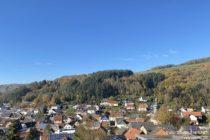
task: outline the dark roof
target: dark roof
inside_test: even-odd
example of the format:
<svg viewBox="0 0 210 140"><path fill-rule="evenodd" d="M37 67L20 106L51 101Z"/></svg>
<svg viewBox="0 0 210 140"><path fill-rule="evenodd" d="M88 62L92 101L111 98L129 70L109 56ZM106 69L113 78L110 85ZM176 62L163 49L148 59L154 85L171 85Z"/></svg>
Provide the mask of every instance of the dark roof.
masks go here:
<svg viewBox="0 0 210 140"><path fill-rule="evenodd" d="M138 114L131 114L127 116L130 118L137 118L141 116Z"/></svg>
<svg viewBox="0 0 210 140"><path fill-rule="evenodd" d="M3 112L1 115L2 118L10 118L12 115L12 113L10 112Z"/></svg>
<svg viewBox="0 0 210 140"><path fill-rule="evenodd" d="M116 132L117 135L124 135L124 133L129 129L125 128L120 128L122 129L118 129Z"/></svg>
<svg viewBox="0 0 210 140"><path fill-rule="evenodd" d="M168 131L176 131L176 129L173 125L169 124L164 124L166 125L161 125L158 127L166 129Z"/></svg>
<svg viewBox="0 0 210 140"><path fill-rule="evenodd" d="M19 119L23 116L21 114L17 113L12 113L11 118L18 119Z"/></svg>
<svg viewBox="0 0 210 140"><path fill-rule="evenodd" d="M121 135L118 135L110 137L110 139L108 140L125 140L127 139L123 136Z"/></svg>
<svg viewBox="0 0 210 140"><path fill-rule="evenodd" d="M109 120L109 116L105 115L102 115L101 118L101 120Z"/></svg>
<svg viewBox="0 0 210 140"><path fill-rule="evenodd" d="M128 127L129 125L129 129L130 128L140 129L142 126L142 124L140 123L133 122L129 123Z"/></svg>
<svg viewBox="0 0 210 140"><path fill-rule="evenodd" d="M124 118L117 118L116 121L117 124L126 124Z"/></svg>
<svg viewBox="0 0 210 140"><path fill-rule="evenodd" d="M96 111L97 110L96 107L92 106L90 107L88 107L87 110L92 110Z"/></svg>
<svg viewBox="0 0 210 140"><path fill-rule="evenodd" d="M31 116L28 116L24 117L24 118L21 122L25 123L34 122L34 120Z"/></svg>
<svg viewBox="0 0 210 140"><path fill-rule="evenodd" d="M50 134L49 139L50 140L62 140L63 138L67 138L69 140L73 140L74 135L72 134Z"/></svg>
<svg viewBox="0 0 210 140"><path fill-rule="evenodd" d="M154 130L155 129L155 125L151 122L142 122L144 123L139 122L135 123L137 122L131 122L130 124L129 122L129 127L132 128L139 129L143 126L146 127L144 128L148 130L146 131L150 131L150 132Z"/></svg>

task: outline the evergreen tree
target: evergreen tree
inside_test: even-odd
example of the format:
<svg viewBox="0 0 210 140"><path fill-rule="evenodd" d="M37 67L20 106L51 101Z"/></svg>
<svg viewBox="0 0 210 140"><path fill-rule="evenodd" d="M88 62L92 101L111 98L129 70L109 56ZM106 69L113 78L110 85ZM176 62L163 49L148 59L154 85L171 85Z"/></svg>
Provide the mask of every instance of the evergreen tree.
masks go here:
<svg viewBox="0 0 210 140"><path fill-rule="evenodd" d="M39 137L40 135L36 128L31 128L28 135L27 134L26 140L39 140Z"/></svg>
<svg viewBox="0 0 210 140"><path fill-rule="evenodd" d="M20 140L20 138L19 131L22 127L19 121L18 120L14 120L16 121L13 121L11 125L9 127L7 134L7 139L10 140Z"/></svg>

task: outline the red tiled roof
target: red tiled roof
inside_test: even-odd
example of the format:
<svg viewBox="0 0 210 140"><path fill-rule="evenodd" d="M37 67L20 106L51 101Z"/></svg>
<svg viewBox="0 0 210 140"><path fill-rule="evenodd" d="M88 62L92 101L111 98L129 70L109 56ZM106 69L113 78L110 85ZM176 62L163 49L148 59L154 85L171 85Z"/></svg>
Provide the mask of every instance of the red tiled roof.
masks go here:
<svg viewBox="0 0 210 140"><path fill-rule="evenodd" d="M113 100L108 100L107 102L111 104L118 104L118 102Z"/></svg>
<svg viewBox="0 0 210 140"><path fill-rule="evenodd" d="M123 116L122 113L118 112L110 112L110 117L122 117Z"/></svg>
<svg viewBox="0 0 210 140"><path fill-rule="evenodd" d="M58 115L54 116L54 121L62 121L62 116L61 115Z"/></svg>
<svg viewBox="0 0 210 140"><path fill-rule="evenodd" d="M157 130L154 134L156 136L168 136L169 135L168 132L163 129L161 129Z"/></svg>
<svg viewBox="0 0 210 140"><path fill-rule="evenodd" d="M141 105L140 103L138 107L141 108L148 108L148 105L144 103L141 103Z"/></svg>
<svg viewBox="0 0 210 140"><path fill-rule="evenodd" d="M182 112L182 115L185 117L189 117L190 115L194 115L196 117L202 117L202 113L200 112Z"/></svg>
<svg viewBox="0 0 210 140"><path fill-rule="evenodd" d="M126 108L127 107L134 107L134 104L127 104Z"/></svg>
<svg viewBox="0 0 210 140"><path fill-rule="evenodd" d="M182 112L183 117L189 117L190 116L190 112Z"/></svg>
<svg viewBox="0 0 210 140"><path fill-rule="evenodd" d="M191 115L194 115L196 117L202 117L202 113L200 112L191 112Z"/></svg>
<svg viewBox="0 0 210 140"><path fill-rule="evenodd" d="M132 128L131 128L125 133L124 137L125 136L127 140L136 140L136 135L138 135L142 132L140 130Z"/></svg>

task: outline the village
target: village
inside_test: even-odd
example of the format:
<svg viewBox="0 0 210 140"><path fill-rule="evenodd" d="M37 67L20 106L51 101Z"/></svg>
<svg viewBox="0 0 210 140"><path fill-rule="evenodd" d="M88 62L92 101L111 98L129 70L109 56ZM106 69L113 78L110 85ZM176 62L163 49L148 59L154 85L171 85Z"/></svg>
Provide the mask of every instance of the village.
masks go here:
<svg viewBox="0 0 210 140"><path fill-rule="evenodd" d="M49 107L45 106L38 108L21 108L4 103L0 108L0 136L5 136L10 126L14 121L18 121L19 125L17 126L21 139L25 139L31 128L35 128L39 131L39 140L61 140L74 139L74 136L77 132L77 128L82 127L87 130L92 131L103 130L107 136L107 140L136 140L159 139L208 139L210 129L210 125L207 120L206 117L210 112L207 108L203 107L199 110L195 110L192 108L182 108L176 111L169 109L168 111L175 113L179 116L180 119L188 119L190 120L178 129L171 124L161 124L155 119L155 115L160 107L157 102L150 103L142 97L140 97L137 104L132 101L128 100L121 102L111 99L105 99L98 105L90 105L86 104L70 105L64 108L64 105L57 105Z"/></svg>

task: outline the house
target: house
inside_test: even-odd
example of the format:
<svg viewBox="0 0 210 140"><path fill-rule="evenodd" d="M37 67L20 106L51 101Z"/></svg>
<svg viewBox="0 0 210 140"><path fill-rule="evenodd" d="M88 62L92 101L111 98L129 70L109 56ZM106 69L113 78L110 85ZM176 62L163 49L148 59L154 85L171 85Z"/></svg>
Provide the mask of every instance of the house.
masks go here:
<svg viewBox="0 0 210 140"><path fill-rule="evenodd" d="M11 120L18 120L22 118L22 115L19 113L12 113L12 115L10 117Z"/></svg>
<svg viewBox="0 0 210 140"><path fill-rule="evenodd" d="M60 130L61 129L60 126L54 124L50 124L50 127L53 132L56 132Z"/></svg>
<svg viewBox="0 0 210 140"><path fill-rule="evenodd" d="M132 122L128 124L129 129L130 128L134 128L139 130L144 127L146 129L147 133L149 133L153 131L156 127L153 123L149 122L145 122L141 123L140 122L136 123L137 122Z"/></svg>
<svg viewBox="0 0 210 140"><path fill-rule="evenodd" d="M28 129L29 128L34 127L36 123L35 120L36 119L34 119L30 116L25 116L23 120L20 121L21 123L26 125Z"/></svg>
<svg viewBox="0 0 210 140"><path fill-rule="evenodd" d="M61 106L59 105L54 105L56 106L52 106L51 109L57 111L55 112L59 112L61 110Z"/></svg>
<svg viewBox="0 0 210 140"><path fill-rule="evenodd" d="M25 124L21 124L22 130L21 128L20 132L23 132L27 130L28 129L26 125Z"/></svg>
<svg viewBox="0 0 210 140"><path fill-rule="evenodd" d="M50 134L49 136L49 140L73 140L74 135L72 134L65 134L61 133L63 134Z"/></svg>
<svg viewBox="0 0 210 140"><path fill-rule="evenodd" d="M153 134L154 136L159 137L164 137L169 136L169 134L165 129L161 128L156 130L153 132Z"/></svg>
<svg viewBox="0 0 210 140"><path fill-rule="evenodd" d="M8 109L11 108L11 104L9 103L3 103L3 107Z"/></svg>
<svg viewBox="0 0 210 140"><path fill-rule="evenodd" d="M35 115L39 113L39 109L34 109L33 113L35 114Z"/></svg>
<svg viewBox="0 0 210 140"><path fill-rule="evenodd" d="M134 103L130 101L126 101L124 107L128 110L134 110L135 108L135 107Z"/></svg>
<svg viewBox="0 0 210 140"><path fill-rule="evenodd" d="M205 114L209 114L210 113L210 109L206 107L202 107L201 110L201 112Z"/></svg>
<svg viewBox="0 0 210 140"><path fill-rule="evenodd" d="M138 111L142 112L146 112L148 109L148 105L145 103L141 103L139 104L137 110L138 108Z"/></svg>
<svg viewBox="0 0 210 140"><path fill-rule="evenodd" d="M36 129L40 132L44 133L44 131L47 126L47 124L42 122L37 122L36 125Z"/></svg>
<svg viewBox="0 0 210 140"><path fill-rule="evenodd" d="M189 116L189 117L191 121L191 124L195 124L198 125L199 124L198 119L196 116L192 115Z"/></svg>
<svg viewBox="0 0 210 140"><path fill-rule="evenodd" d="M81 104L73 106L73 110L74 108L76 110L76 114L86 115L87 113L87 105L85 104Z"/></svg>
<svg viewBox="0 0 210 140"><path fill-rule="evenodd" d="M149 139L145 138L140 135L139 134L136 138L136 140L147 140Z"/></svg>
<svg viewBox="0 0 210 140"><path fill-rule="evenodd" d="M182 107L181 109L180 107L180 111L183 112L187 112L187 110L186 109Z"/></svg>
<svg viewBox="0 0 210 140"><path fill-rule="evenodd" d="M118 118L122 118L123 117L123 113L119 112L110 111L109 119L110 121L114 121Z"/></svg>
<svg viewBox="0 0 210 140"><path fill-rule="evenodd" d="M147 135L148 133L147 129L143 126L140 128L141 134Z"/></svg>
<svg viewBox="0 0 210 140"><path fill-rule="evenodd" d="M119 128L127 128L128 127L126 122L125 122L124 118L117 118L115 122L116 127Z"/></svg>
<svg viewBox="0 0 210 140"><path fill-rule="evenodd" d="M76 120L72 117L66 117L68 118L64 119L64 123L66 124L69 124L75 121Z"/></svg>
<svg viewBox="0 0 210 140"><path fill-rule="evenodd" d="M119 129L115 132L116 134L117 135L124 135L127 131L128 129L124 127Z"/></svg>
<svg viewBox="0 0 210 140"><path fill-rule="evenodd" d="M162 128L167 131L169 135L173 135L177 134L176 129L173 125L169 124L166 124L157 126L158 128Z"/></svg>
<svg viewBox="0 0 210 140"><path fill-rule="evenodd" d="M158 108L159 108L159 106L157 102L156 101L153 103L152 104L150 107L150 109L154 110L153 111L153 113L156 113Z"/></svg>
<svg viewBox="0 0 210 140"><path fill-rule="evenodd" d="M112 107L118 107L118 102L114 100L106 100L100 103L101 106Z"/></svg>
<svg viewBox="0 0 210 140"><path fill-rule="evenodd" d="M130 128L124 135L126 139L127 140L136 140L136 137L142 132L140 130L132 128Z"/></svg>
<svg viewBox="0 0 210 140"><path fill-rule="evenodd" d="M25 115L29 114L29 111L25 110L20 110L20 114L25 116Z"/></svg>
<svg viewBox="0 0 210 140"><path fill-rule="evenodd" d="M190 118L191 122L189 123L194 124L198 125L201 120L202 122L203 118L203 114L200 112L191 112L187 111L185 112L181 112L181 117L184 118Z"/></svg>
<svg viewBox="0 0 210 140"><path fill-rule="evenodd" d="M10 118L12 115L12 113L7 111L3 111L0 115L0 118L5 119L10 119Z"/></svg>
<svg viewBox="0 0 210 140"><path fill-rule="evenodd" d="M54 116L54 124L59 124L57 125L62 124L63 119L62 121L62 115L58 114Z"/></svg>
<svg viewBox="0 0 210 140"><path fill-rule="evenodd" d="M142 98L144 97L140 97L139 100L141 102L147 102L147 100L145 99Z"/></svg>
<svg viewBox="0 0 210 140"><path fill-rule="evenodd" d="M119 109L119 112L123 114L124 116L127 112L127 110L122 108L123 109Z"/></svg>
<svg viewBox="0 0 210 140"><path fill-rule="evenodd" d="M209 132L210 127L208 125L206 126L198 126L198 131L199 129L198 134L201 135L207 135Z"/></svg>
<svg viewBox="0 0 210 140"><path fill-rule="evenodd" d="M132 123L141 123L145 122L145 119L140 117L135 117L137 118L128 118L124 119L126 120L126 122L130 123L134 122Z"/></svg>
<svg viewBox="0 0 210 140"><path fill-rule="evenodd" d="M106 122L110 121L109 120L109 116L106 114L104 115L102 115L100 121L103 122L105 121Z"/></svg>
<svg viewBox="0 0 210 140"><path fill-rule="evenodd" d="M73 126L72 126L68 124L66 124L63 129L59 129L59 130L54 133L56 134L74 134L76 132Z"/></svg>
<svg viewBox="0 0 210 140"><path fill-rule="evenodd" d="M188 131L187 126L181 126L181 127L177 132L178 135L190 135L192 134Z"/></svg>
<svg viewBox="0 0 210 140"><path fill-rule="evenodd" d="M98 108L95 106L91 106L87 108L87 113L90 114L95 114L96 112L99 108Z"/></svg>
<svg viewBox="0 0 210 140"><path fill-rule="evenodd" d="M192 134L197 135L198 134L198 130L199 130L198 126L189 125L187 126L180 126L182 127L178 130L177 134L182 135L191 135Z"/></svg>
<svg viewBox="0 0 210 140"><path fill-rule="evenodd" d="M201 112L191 112L187 111L185 112L181 112L181 117L183 118L187 118L191 115L195 116L196 117L202 117L203 116Z"/></svg>
<svg viewBox="0 0 210 140"><path fill-rule="evenodd" d="M78 121L84 120L83 119L82 115L78 114L75 116L75 119Z"/></svg>
<svg viewBox="0 0 210 140"><path fill-rule="evenodd" d="M191 126L193 125L189 126L187 127L189 128L187 128L190 133L196 135L198 134L199 127L195 126Z"/></svg>
<svg viewBox="0 0 210 140"><path fill-rule="evenodd" d="M117 135L110 137L109 140L126 140L126 138L122 135Z"/></svg>
<svg viewBox="0 0 210 140"><path fill-rule="evenodd" d="M59 105L54 105L56 106L52 106L48 111L48 115L53 115L60 112L61 110L61 106Z"/></svg>
<svg viewBox="0 0 210 140"><path fill-rule="evenodd" d="M132 123L132 128L130 123L128 127L131 128L135 129L140 130L141 133L139 134L143 134L146 135L150 132L148 131L149 129L147 131L147 127L144 126L140 123Z"/></svg>
<svg viewBox="0 0 210 140"><path fill-rule="evenodd" d="M52 109L49 109L48 111L48 115L53 115L57 113L56 110Z"/></svg>
<svg viewBox="0 0 210 140"><path fill-rule="evenodd" d="M192 108L187 108L187 112L193 112L195 110Z"/></svg>

